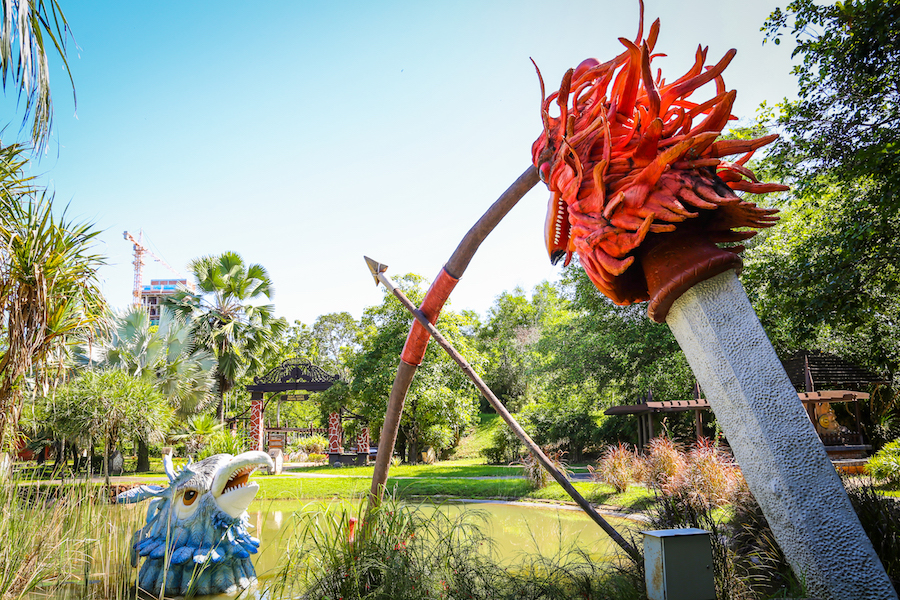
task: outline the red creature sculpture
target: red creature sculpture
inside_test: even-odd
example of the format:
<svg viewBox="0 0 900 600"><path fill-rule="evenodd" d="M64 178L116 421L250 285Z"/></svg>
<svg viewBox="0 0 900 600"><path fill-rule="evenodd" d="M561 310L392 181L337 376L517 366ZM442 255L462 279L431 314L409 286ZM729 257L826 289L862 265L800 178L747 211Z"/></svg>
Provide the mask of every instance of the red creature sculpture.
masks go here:
<svg viewBox="0 0 900 600"><path fill-rule="evenodd" d="M605 64L591 58L565 73L559 90L547 97L541 77L543 133L532 146L533 162L551 192L546 227L546 243L553 263L564 257L567 265L574 251L595 286L620 306L650 299L649 316L662 323L672 302L691 285L731 268L740 268L742 246L720 248L716 244L741 242L757 232L739 228L770 227L777 219L774 209L764 209L739 197L734 191L758 193L788 190L787 186L760 182L745 165L755 150L777 139L777 134L753 140L717 140L728 120L737 92L727 91L721 74L736 53L731 49L715 66L705 67L707 49L699 47L691 71L670 84L650 69L660 24L657 18L645 39L643 35L643 3L636 42L619 38L627 50ZM716 95L703 101L688 100L698 88L714 81ZM732 162L722 159L735 153L744 155ZM558 106L559 116L550 116L552 103Z"/></svg>

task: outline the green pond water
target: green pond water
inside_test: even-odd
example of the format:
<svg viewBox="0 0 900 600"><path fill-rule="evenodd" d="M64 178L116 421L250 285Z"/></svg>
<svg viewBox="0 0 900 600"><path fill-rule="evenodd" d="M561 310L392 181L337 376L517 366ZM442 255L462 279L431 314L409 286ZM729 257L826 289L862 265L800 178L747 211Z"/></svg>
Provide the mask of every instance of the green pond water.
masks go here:
<svg viewBox="0 0 900 600"><path fill-rule="evenodd" d="M494 542L495 557L506 563L513 564L525 554L551 556L563 549L580 548L589 553L596 562L609 559L622 552L595 523L581 511L558 506L517 503L474 503L418 504L424 510L443 510L454 518L462 511L478 511L484 515L484 531ZM345 510L352 515L359 514L360 502L333 503L302 501L271 500L254 502L248 511L253 534L261 540L260 552L253 558L260 584L249 597L259 597L259 593L277 572L298 520L296 514L310 511ZM128 506L109 506L105 519L112 525L106 532L119 540L112 555L126 556L132 532L143 523L146 504ZM71 589L65 588L58 594L29 594L30 600L62 600L79 594L80 585L74 585ZM638 531L641 524L626 519L607 517L608 521L620 532ZM97 555L89 580L95 581L103 576L96 571L105 564ZM113 556L107 571L112 574L122 563ZM130 577L136 576L137 569L131 569ZM221 595L220 600L231 597Z"/></svg>
<svg viewBox="0 0 900 600"><path fill-rule="evenodd" d="M610 559L622 551L584 512L563 507L518 503L461 503L434 505L422 505L424 509L448 510L453 517L461 511L478 511L487 515L484 532L494 541L495 556L503 561L512 563L525 554L551 556L560 550L575 547L583 549L599 561ZM254 502L249 511L251 524L256 528L253 534L261 539L262 545L255 561L258 577L262 583L276 571L283 551L286 546L295 522L293 514L298 511L323 509L327 504L292 501ZM640 530L640 524L626 519L605 517L621 533ZM346 504L346 509L355 515L359 505Z"/></svg>

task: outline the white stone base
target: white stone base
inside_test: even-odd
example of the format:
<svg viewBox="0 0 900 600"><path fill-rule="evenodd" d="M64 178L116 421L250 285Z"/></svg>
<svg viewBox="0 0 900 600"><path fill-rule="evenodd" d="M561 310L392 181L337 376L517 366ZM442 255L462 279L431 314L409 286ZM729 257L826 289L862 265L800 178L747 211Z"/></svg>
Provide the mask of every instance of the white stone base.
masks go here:
<svg viewBox="0 0 900 600"><path fill-rule="evenodd" d="M812 594L831 600L885 600L898 598L852 507L835 470L734 272L729 271L690 288L673 304L666 321L680 345L730 445L748 483L788 561Z"/></svg>

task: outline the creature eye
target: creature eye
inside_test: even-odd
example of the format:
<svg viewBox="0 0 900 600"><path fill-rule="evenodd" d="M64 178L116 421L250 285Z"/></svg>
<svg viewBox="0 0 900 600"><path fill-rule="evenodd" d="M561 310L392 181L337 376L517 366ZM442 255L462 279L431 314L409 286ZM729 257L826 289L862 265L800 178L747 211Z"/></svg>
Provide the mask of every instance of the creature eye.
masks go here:
<svg viewBox="0 0 900 600"><path fill-rule="evenodd" d="M198 496L198 493L194 490L188 490L184 492L183 501L184 505L188 506L192 505Z"/></svg>
<svg viewBox="0 0 900 600"><path fill-rule="evenodd" d="M549 182L550 166L549 162L543 162L539 168L539 172L540 178L545 184Z"/></svg>

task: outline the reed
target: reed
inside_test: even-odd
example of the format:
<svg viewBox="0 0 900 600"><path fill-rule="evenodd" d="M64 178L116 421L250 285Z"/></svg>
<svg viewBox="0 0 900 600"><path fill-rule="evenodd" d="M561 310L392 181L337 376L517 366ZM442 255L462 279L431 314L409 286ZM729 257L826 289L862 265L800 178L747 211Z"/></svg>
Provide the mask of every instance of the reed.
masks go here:
<svg viewBox="0 0 900 600"><path fill-rule="evenodd" d="M129 557L131 532L140 525L141 515L126 507L111 506L104 488L82 483L52 485L32 479L14 476L0 483L0 503L3 507L0 524L0 599L14 600L35 594L51 595L57 598L74 597L105 600L133 597L134 593Z"/></svg>
<svg viewBox="0 0 900 600"><path fill-rule="evenodd" d="M440 507L403 505L389 499L368 516L369 522L355 527L363 512L361 507L355 511L329 507L297 513L295 531L278 572L263 592L265 597L306 599L341 598L345 600L406 599L506 599L541 600L594 599L627 600L640 597L643 592L638 566L631 564L619 566L590 555L582 549L568 546L548 558L537 553L523 556L510 565L500 562L486 533L488 516L479 511L468 510L455 514Z"/></svg>

